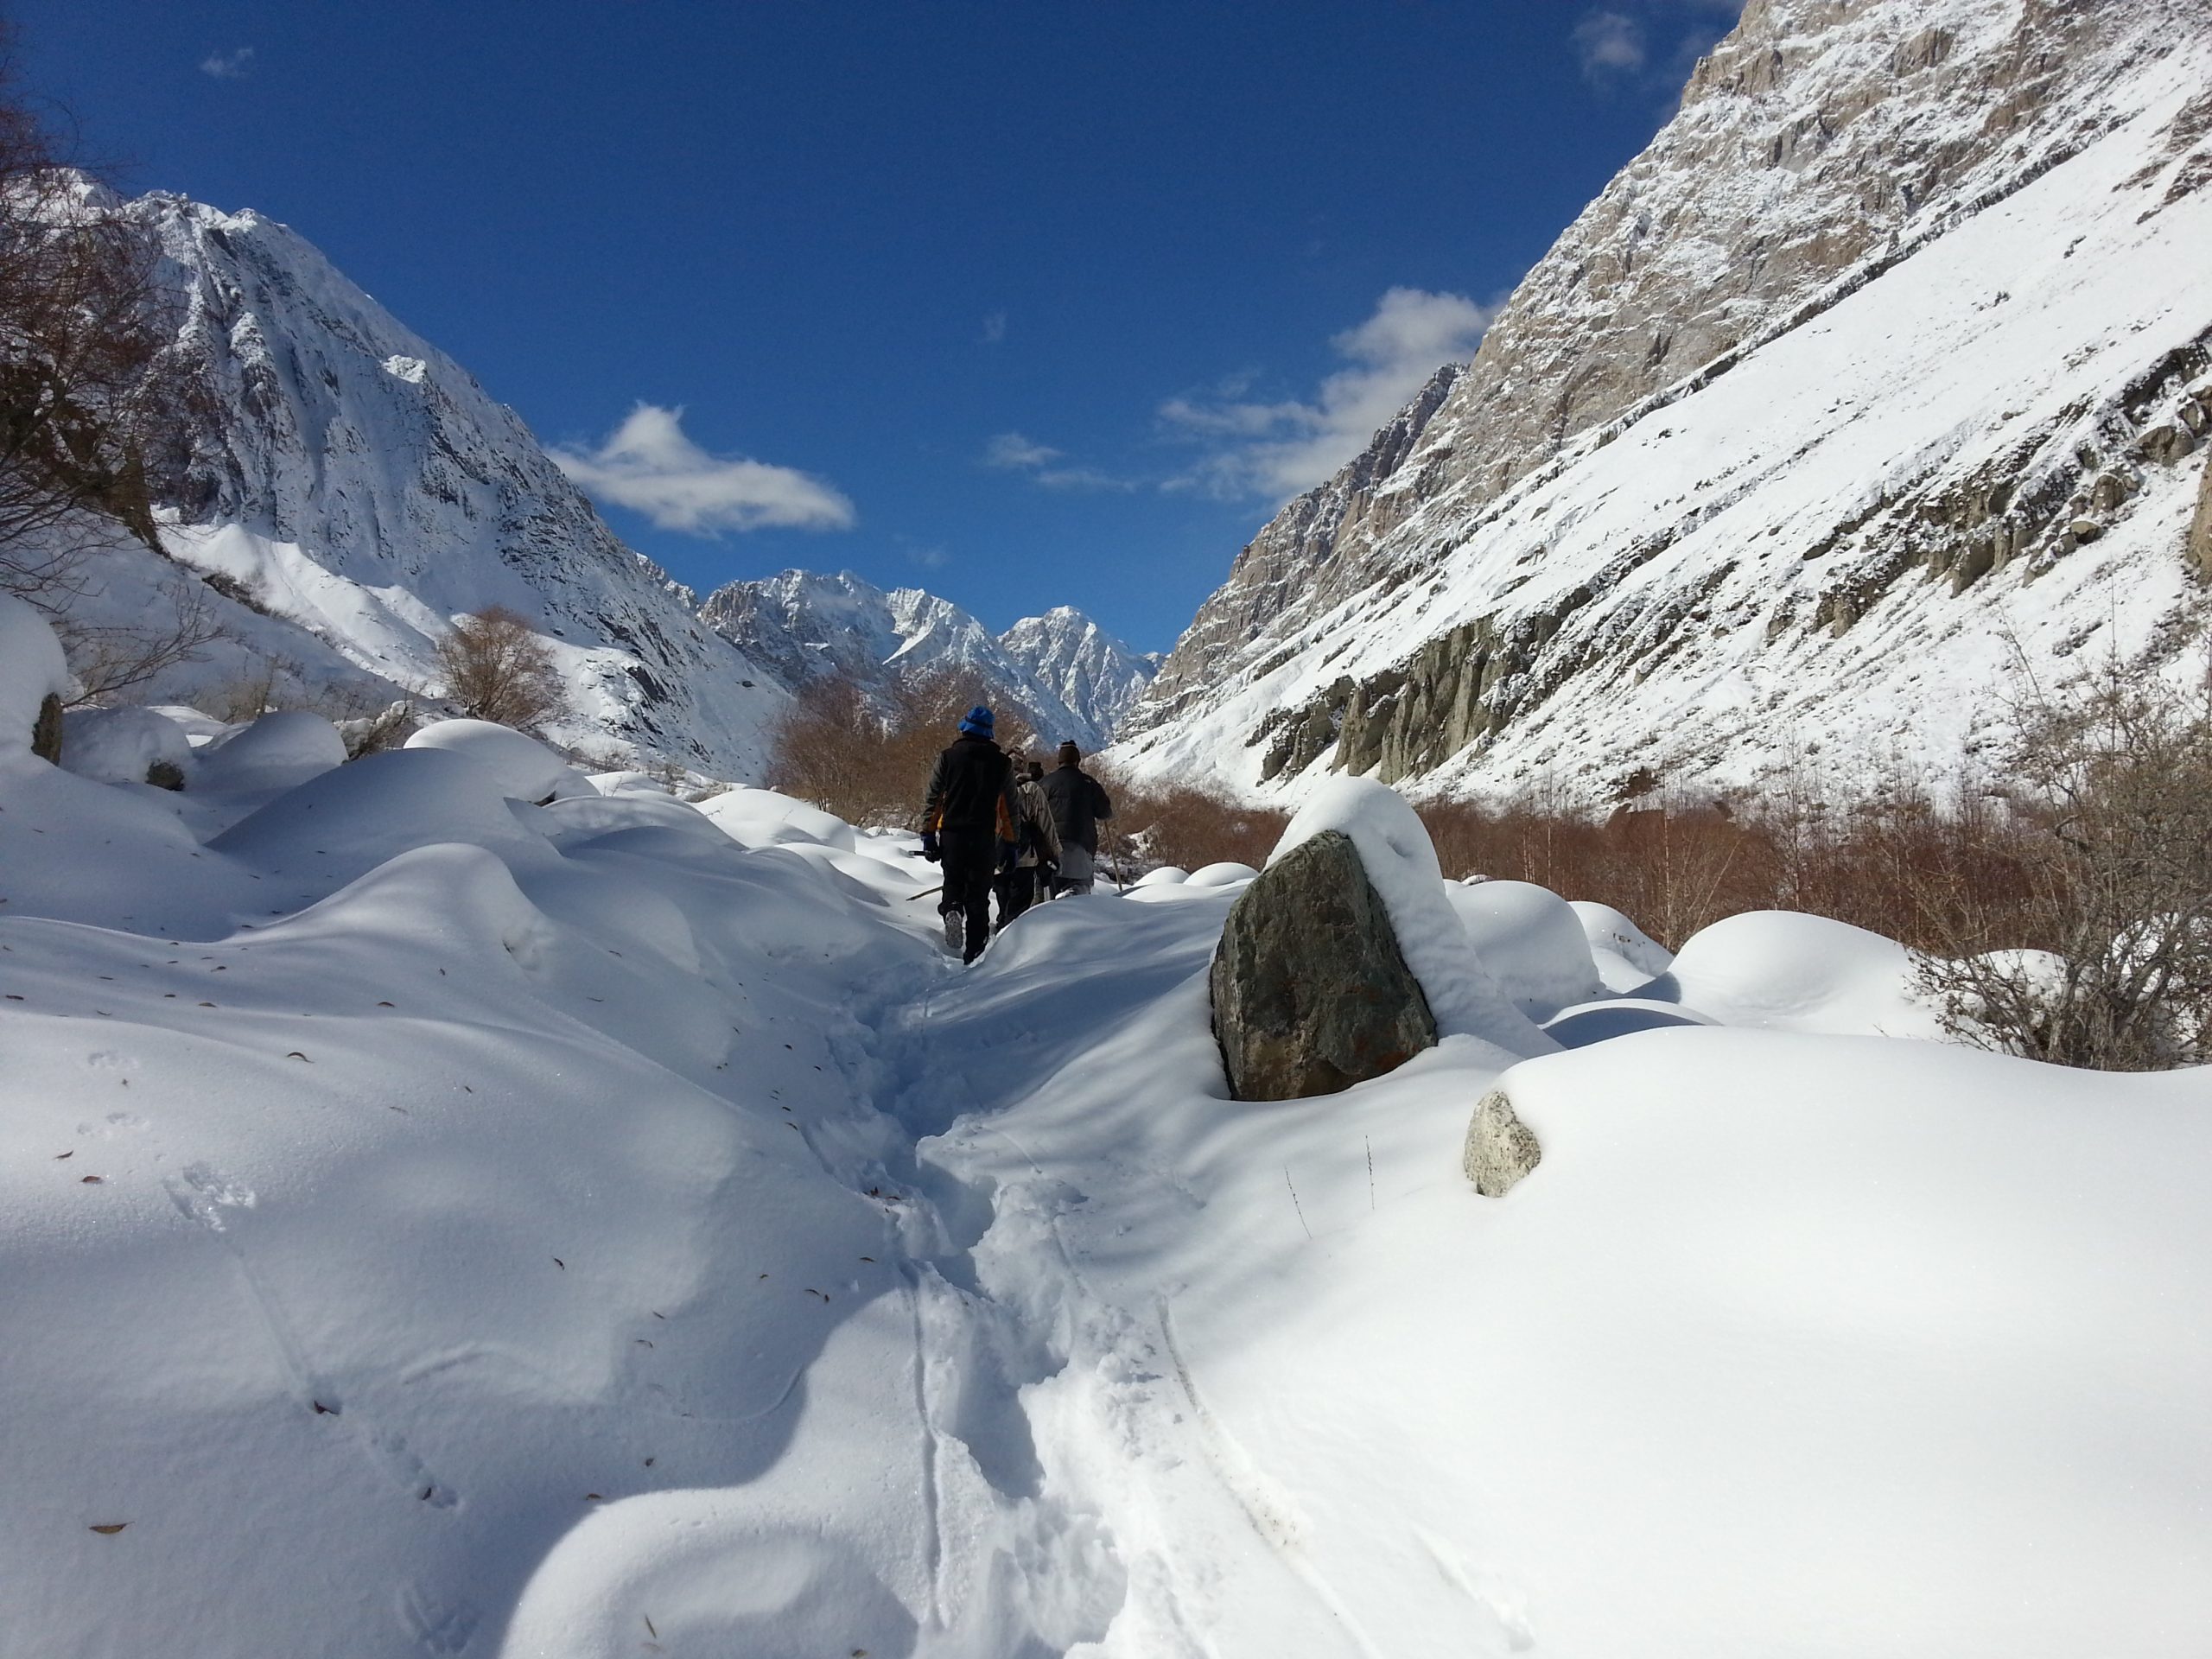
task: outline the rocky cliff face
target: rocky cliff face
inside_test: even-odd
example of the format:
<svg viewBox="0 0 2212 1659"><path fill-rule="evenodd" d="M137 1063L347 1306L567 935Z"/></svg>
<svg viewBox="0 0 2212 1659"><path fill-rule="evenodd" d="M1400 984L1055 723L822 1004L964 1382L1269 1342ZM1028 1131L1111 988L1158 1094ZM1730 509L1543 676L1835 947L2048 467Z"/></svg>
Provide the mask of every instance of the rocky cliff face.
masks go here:
<svg viewBox="0 0 2212 1659"><path fill-rule="evenodd" d="M1737 30L1696 70L1678 116L1569 229L1514 296L1465 371L1443 371L1358 461L1285 510L1246 550L1129 719L1122 757L1139 770L1205 771L1231 789L1280 787L1332 766L1469 790L1548 772L1593 791L1657 758L1676 776L1741 782L1817 743L1832 755L1900 744L1933 755L1969 743L2006 634L2039 660L2063 658L2098 630L2130 652L2171 638L2193 479L2180 467L2212 418L2212 288L2199 250L2212 244L2212 10L2183 0L1751 0Z"/></svg>
<svg viewBox="0 0 2212 1659"><path fill-rule="evenodd" d="M1020 620L1001 637L952 602L916 588L880 589L851 572L827 575L793 570L765 579L731 583L709 595L699 611L704 621L768 671L780 687L795 691L815 679L835 677L849 680L887 708L898 689L947 672L974 679L993 697L1017 707L1048 742L1071 737L1087 751L1104 746L1121 715L1150 677L1153 665L1070 607Z"/></svg>

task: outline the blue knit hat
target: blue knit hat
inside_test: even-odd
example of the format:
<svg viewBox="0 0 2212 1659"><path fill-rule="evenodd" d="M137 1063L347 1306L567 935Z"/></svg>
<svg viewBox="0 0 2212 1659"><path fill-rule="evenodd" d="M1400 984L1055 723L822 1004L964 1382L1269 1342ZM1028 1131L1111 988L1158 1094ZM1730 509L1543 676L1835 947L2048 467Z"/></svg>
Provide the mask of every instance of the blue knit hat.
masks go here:
<svg viewBox="0 0 2212 1659"><path fill-rule="evenodd" d="M975 735L988 738L993 736L995 723L993 712L988 706L978 705L972 708L959 723L957 729L960 734Z"/></svg>

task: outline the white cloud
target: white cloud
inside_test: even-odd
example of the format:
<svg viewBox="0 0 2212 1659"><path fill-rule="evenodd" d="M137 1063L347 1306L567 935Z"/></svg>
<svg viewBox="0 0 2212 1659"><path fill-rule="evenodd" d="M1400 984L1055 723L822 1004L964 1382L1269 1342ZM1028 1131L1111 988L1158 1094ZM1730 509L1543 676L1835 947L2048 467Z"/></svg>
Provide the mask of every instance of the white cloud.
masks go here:
<svg viewBox="0 0 2212 1659"><path fill-rule="evenodd" d="M1062 457L1063 451L1030 440L1017 430L996 435L988 442L983 451L982 464L992 468L1004 470L1020 470L1041 467Z"/></svg>
<svg viewBox="0 0 2212 1659"><path fill-rule="evenodd" d="M1037 482L1046 488L1071 491L1101 491L1129 492L1138 487L1135 480L1117 477L1090 467L1071 467L1040 469L1035 475Z"/></svg>
<svg viewBox="0 0 2212 1659"><path fill-rule="evenodd" d="M999 310L988 314L982 320L981 340L985 344L1001 344L1007 337L1008 318L1006 311Z"/></svg>
<svg viewBox="0 0 2212 1659"><path fill-rule="evenodd" d="M981 464L997 470L1026 472L1042 487L1067 491L1129 491L1139 487L1135 480L1118 477L1091 467L1079 465L1055 466L1065 458L1064 451L1036 442L1015 430L995 435L985 446Z"/></svg>
<svg viewBox="0 0 2212 1659"><path fill-rule="evenodd" d="M1331 341L1348 365L1326 377L1309 400L1253 401L1222 387L1205 397L1173 397L1160 407L1160 416L1171 433L1208 446L1204 460L1166 486L1202 489L1227 497L1261 495L1285 499L1325 479L1354 456L1391 420L1439 367L1471 357L1494 312L1464 296L1398 287L1388 290L1368 319Z"/></svg>
<svg viewBox="0 0 2212 1659"><path fill-rule="evenodd" d="M567 476L594 498L639 511L661 529L702 536L774 527L817 530L849 528L857 517L851 501L834 487L798 471L739 457L717 457L698 447L680 429L683 410L640 402L603 445L594 450L557 446L548 451Z"/></svg>
<svg viewBox="0 0 2212 1659"><path fill-rule="evenodd" d="M1588 14L1579 22L1572 36L1584 76L1594 84L1609 85L1618 79L1640 74L1649 60L1643 26L1634 18L1617 11L1603 10Z"/></svg>
<svg viewBox="0 0 2212 1659"><path fill-rule="evenodd" d="M204 74L217 79L242 79L251 75L256 48L245 45L228 54L212 53L200 62L199 68Z"/></svg>

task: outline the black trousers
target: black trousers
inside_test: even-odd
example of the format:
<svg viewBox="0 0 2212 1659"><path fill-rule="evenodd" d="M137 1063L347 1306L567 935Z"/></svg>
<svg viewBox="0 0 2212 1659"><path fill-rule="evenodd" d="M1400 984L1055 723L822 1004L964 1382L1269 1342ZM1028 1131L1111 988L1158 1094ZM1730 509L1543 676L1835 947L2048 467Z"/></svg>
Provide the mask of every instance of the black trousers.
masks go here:
<svg viewBox="0 0 2212 1659"><path fill-rule="evenodd" d="M990 937L989 907L998 842L995 836L988 832L975 834L948 830L939 836L944 880L939 913L958 912L964 917L965 943L963 962L971 962L981 955Z"/></svg>
<svg viewBox="0 0 2212 1659"><path fill-rule="evenodd" d="M1001 929L1033 905L1037 895L1039 870L1036 866L1025 866L995 876L994 886L998 905L997 927Z"/></svg>

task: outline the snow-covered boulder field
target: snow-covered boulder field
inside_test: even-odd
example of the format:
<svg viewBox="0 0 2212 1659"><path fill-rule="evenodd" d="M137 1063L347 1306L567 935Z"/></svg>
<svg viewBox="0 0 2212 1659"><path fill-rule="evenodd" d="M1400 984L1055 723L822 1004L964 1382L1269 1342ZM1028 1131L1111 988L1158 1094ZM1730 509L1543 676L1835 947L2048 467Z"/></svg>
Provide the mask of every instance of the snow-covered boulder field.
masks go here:
<svg viewBox="0 0 2212 1659"><path fill-rule="evenodd" d="M647 787L550 789L499 740L428 744L340 765L312 728L206 731L181 794L76 774L0 746L0 1655L268 1656L1224 1656L2197 1655L2212 1636L2211 1090L2200 1072L2124 1079L2060 1071L1923 1040L1895 948L1804 917L1738 918L1667 958L1624 917L1522 892L1465 912L1383 798L1349 794L1300 819L1358 842L1446 1034L1391 1076L1316 1101L1230 1103L1206 1018L1205 969L1241 879L1096 893L1033 909L965 972L944 955L916 847L752 791L692 805ZM1541 1161L1503 1198L1479 1197L1459 1166L1470 1113L1495 1086L1542 1145ZM0 725L48 685L0 662Z"/></svg>

